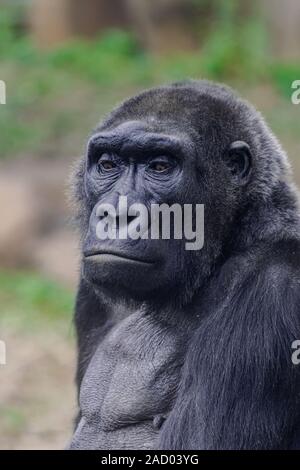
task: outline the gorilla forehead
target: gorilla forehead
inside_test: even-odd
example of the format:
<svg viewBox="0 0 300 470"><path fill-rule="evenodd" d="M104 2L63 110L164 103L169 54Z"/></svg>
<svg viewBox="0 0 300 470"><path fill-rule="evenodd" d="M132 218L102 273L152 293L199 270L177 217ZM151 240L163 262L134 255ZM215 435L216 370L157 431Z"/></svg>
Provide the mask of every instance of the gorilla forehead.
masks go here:
<svg viewBox="0 0 300 470"><path fill-rule="evenodd" d="M95 146L99 149L99 147L105 150L113 151L129 157L133 154L138 157L139 152L143 155L147 152L149 154L157 151L175 154L179 158L183 158L188 154L191 159L195 153L195 147L193 141L187 133L183 131L171 132L166 122L158 123L154 117L147 120L131 120L123 122L115 126L111 129L104 130L100 130L93 135L89 143L90 147Z"/></svg>
<svg viewBox="0 0 300 470"><path fill-rule="evenodd" d="M144 122L155 131L166 130L176 133L184 131L189 135L195 136L195 132L200 133L217 127L220 122L223 127L224 120L233 126L241 124L241 128L245 128L245 123L250 107L229 88L224 86L203 81L187 81L147 90L127 100L114 110L102 124L99 129L106 130L117 126L123 122L135 120ZM252 119L254 113L251 107Z"/></svg>

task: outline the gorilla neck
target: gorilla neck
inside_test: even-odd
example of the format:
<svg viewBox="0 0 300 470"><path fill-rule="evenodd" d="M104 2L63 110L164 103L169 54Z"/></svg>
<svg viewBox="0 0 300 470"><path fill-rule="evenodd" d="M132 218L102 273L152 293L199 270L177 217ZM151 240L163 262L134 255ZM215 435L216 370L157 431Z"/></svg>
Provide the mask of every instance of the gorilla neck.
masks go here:
<svg viewBox="0 0 300 470"><path fill-rule="evenodd" d="M193 308L194 302L197 302L202 291L202 287L208 283L211 276L217 268L219 263L215 262L208 276L200 278L196 276L188 281L184 287L176 286L172 289L162 292L151 292L144 298L139 298L124 290L116 289L111 289L107 287L94 287L94 290L102 305L106 307L109 318L113 318L117 322L129 316L134 312L141 311L151 314L153 317L162 318L172 324L177 322L176 318L187 317L193 317Z"/></svg>
<svg viewBox="0 0 300 470"><path fill-rule="evenodd" d="M117 324L132 315L133 313L140 312L144 315L149 315L153 318L163 322L169 325L178 325L178 322L190 324L193 320L192 305L192 301L187 305L182 306L178 303L170 303L170 298L163 300L154 296L152 300L138 300L131 297L130 295L120 296L113 295L111 291L107 289L98 289L96 292L102 303L106 307L109 318L112 320L113 324ZM192 313L188 313L190 309Z"/></svg>

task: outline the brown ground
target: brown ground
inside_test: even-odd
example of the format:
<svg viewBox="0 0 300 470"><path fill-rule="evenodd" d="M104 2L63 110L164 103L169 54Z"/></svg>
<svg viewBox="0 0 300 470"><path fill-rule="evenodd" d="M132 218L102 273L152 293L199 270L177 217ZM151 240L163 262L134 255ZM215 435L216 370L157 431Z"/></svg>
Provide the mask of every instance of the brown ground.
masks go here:
<svg viewBox="0 0 300 470"><path fill-rule="evenodd" d="M76 412L75 388L73 383L74 367L74 347L67 333L64 337L45 330L39 337L36 332L19 335L13 332L6 332L4 336L7 346L7 364L0 367L1 380L0 397L0 449L61 449L65 447L72 432L72 421Z"/></svg>

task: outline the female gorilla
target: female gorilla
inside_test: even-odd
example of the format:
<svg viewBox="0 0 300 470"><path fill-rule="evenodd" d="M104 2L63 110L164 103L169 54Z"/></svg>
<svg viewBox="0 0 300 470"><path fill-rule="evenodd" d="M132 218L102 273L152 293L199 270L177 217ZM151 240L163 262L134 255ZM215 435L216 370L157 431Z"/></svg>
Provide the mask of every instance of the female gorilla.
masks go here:
<svg viewBox="0 0 300 470"><path fill-rule="evenodd" d="M292 342L300 337L300 288L299 213L296 193L288 178L288 165L286 155L258 112L226 87L203 81L188 81L150 90L128 100L112 112L93 134L88 144L87 153L76 172L74 185L82 242L82 267L76 309L79 354L77 375L80 409L77 426L70 447L74 449L266 449L300 448L300 368L292 363ZM96 228L106 215L99 215L99 207L105 203L117 208L120 196L126 196L129 204L142 203L150 211L151 204L205 204L205 235L203 249L195 251L186 250L186 239L99 239ZM118 209L114 224L121 229L124 214ZM131 215L126 222L128 227L137 220Z"/></svg>

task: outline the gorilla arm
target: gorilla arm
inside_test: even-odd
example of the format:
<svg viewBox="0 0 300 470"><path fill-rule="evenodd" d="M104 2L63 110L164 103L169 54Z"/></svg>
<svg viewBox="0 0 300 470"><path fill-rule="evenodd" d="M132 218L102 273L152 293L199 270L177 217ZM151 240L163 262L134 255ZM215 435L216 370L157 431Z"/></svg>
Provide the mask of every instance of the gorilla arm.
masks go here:
<svg viewBox="0 0 300 470"><path fill-rule="evenodd" d="M225 264L211 288L211 296L205 301L210 314L204 317L190 344L184 367L177 401L162 430L160 446L164 449L275 449L300 448L300 368L292 363L292 342L300 337L300 299L299 242L293 241L263 249L259 256L243 256Z"/></svg>

